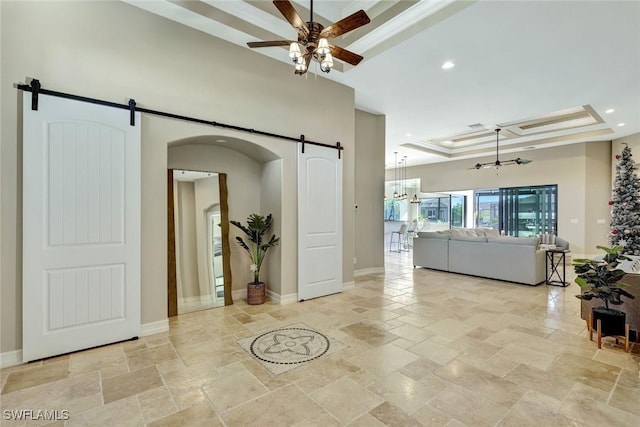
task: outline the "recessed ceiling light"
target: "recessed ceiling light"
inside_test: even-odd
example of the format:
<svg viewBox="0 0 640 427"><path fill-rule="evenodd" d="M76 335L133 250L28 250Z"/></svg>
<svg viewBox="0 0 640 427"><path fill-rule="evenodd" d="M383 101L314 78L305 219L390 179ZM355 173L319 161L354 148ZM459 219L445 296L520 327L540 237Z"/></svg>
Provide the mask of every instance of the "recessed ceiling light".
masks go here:
<svg viewBox="0 0 640 427"><path fill-rule="evenodd" d="M611 108L609 110L608 108L605 112L606 114L610 114L616 111L614 110L616 109Z"/></svg>
<svg viewBox="0 0 640 427"><path fill-rule="evenodd" d="M442 141L442 144L451 145L453 144L453 141L449 140L445 140L447 141Z"/></svg>
<svg viewBox="0 0 640 427"><path fill-rule="evenodd" d="M455 65L454 63L450 61L445 61L447 62L444 62L441 68L445 70L451 69L451 68L455 67Z"/></svg>
<svg viewBox="0 0 640 427"><path fill-rule="evenodd" d="M216 142L223 143L221 142L226 142L226 140L224 139L217 139Z"/></svg>
<svg viewBox="0 0 640 427"><path fill-rule="evenodd" d="M625 123L618 123L617 126L620 127L625 126Z"/></svg>

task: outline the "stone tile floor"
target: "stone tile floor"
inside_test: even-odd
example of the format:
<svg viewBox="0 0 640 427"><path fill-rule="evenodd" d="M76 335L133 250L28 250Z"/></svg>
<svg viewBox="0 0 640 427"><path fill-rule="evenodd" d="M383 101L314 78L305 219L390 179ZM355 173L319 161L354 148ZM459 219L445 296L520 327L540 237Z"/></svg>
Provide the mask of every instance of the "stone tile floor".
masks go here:
<svg viewBox="0 0 640 427"><path fill-rule="evenodd" d="M542 285L533 287L412 268L410 253L387 253L385 274L358 277L355 288L340 294L284 306L269 304L249 307L243 300L232 306L191 313L170 319L170 332L1 370L2 426L26 424L5 419L7 409L68 410L70 419L48 424L75 426L172 426L382 426L505 426L640 426L640 344L636 344L629 355L609 340L601 351L587 337L584 321L580 320L576 284L563 288ZM237 339L300 322L346 344L344 349L275 377L237 345Z"/></svg>

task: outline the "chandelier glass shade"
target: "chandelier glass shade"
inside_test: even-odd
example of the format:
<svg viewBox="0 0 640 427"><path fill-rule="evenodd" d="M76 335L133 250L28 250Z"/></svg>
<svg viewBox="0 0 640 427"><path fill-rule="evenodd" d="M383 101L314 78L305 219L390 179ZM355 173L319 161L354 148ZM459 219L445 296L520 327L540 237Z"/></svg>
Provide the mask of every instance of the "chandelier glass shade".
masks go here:
<svg viewBox="0 0 640 427"><path fill-rule="evenodd" d="M290 44L289 53L289 57L295 62L297 62L297 59L302 56L300 48L297 42L293 42Z"/></svg>

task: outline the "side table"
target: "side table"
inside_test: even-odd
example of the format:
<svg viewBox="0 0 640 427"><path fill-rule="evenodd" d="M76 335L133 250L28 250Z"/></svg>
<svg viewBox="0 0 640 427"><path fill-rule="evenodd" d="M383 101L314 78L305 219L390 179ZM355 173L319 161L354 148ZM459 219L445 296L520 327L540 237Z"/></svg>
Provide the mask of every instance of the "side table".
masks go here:
<svg viewBox="0 0 640 427"><path fill-rule="evenodd" d="M546 260L545 264L546 270L546 284L551 285L565 287L570 284L566 281L566 254L571 251L562 249L546 249ZM562 275L560 275L560 265L562 268Z"/></svg>

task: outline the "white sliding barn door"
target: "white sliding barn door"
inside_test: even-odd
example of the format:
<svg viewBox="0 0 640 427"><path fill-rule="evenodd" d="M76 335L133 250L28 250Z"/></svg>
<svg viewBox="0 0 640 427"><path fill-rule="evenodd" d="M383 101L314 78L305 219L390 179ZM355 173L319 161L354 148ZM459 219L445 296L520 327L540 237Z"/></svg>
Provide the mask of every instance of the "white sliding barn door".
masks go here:
<svg viewBox="0 0 640 427"><path fill-rule="evenodd" d="M338 157L338 150L306 144L304 153L299 151L298 160L298 300L304 300L340 292L342 288L342 162Z"/></svg>
<svg viewBox="0 0 640 427"><path fill-rule="evenodd" d="M140 334L140 116L136 114L136 126L129 126L129 111L40 94L38 111L31 111L31 93L24 92L23 104L23 361L29 361L131 338Z"/></svg>

